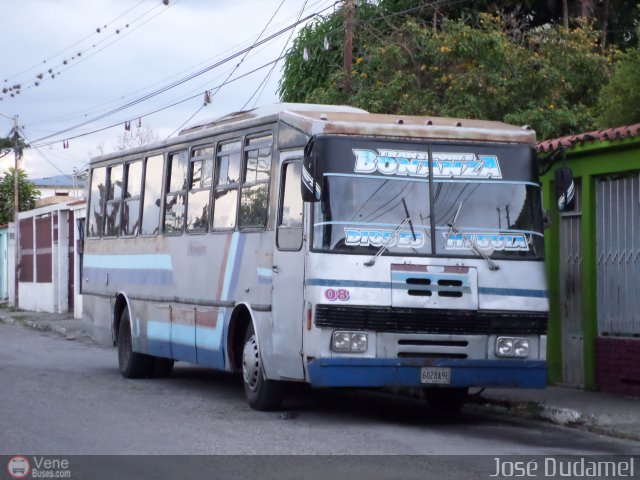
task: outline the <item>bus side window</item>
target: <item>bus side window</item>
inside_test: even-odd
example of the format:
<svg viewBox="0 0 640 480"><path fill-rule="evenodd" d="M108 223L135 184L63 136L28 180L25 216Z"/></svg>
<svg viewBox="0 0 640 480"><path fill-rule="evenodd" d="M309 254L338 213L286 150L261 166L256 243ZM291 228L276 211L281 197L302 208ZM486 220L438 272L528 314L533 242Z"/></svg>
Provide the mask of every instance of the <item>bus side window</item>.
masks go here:
<svg viewBox="0 0 640 480"><path fill-rule="evenodd" d="M122 195L123 164L108 167L108 184L107 201L105 211L105 217L104 236L113 237L119 235L120 225L120 210Z"/></svg>
<svg viewBox="0 0 640 480"><path fill-rule="evenodd" d="M164 220L164 225L163 229L165 233L181 233L184 225L185 205L185 201L187 185L187 178L188 162L187 151L176 152L168 155L166 182L167 182L165 201Z"/></svg>
<svg viewBox="0 0 640 480"><path fill-rule="evenodd" d="M214 191L214 206L213 221L212 225L214 230L229 230L234 228L236 223L236 216L239 180L240 174L241 144L241 140L235 140L230 142L219 145L216 162L216 185Z"/></svg>
<svg viewBox="0 0 640 480"><path fill-rule="evenodd" d="M125 186L123 198L121 234L124 236L136 236L139 232L140 202L141 198L142 176L142 161L139 160L125 164Z"/></svg>
<svg viewBox="0 0 640 480"><path fill-rule="evenodd" d="M269 134L247 139L245 150L245 156L243 180L240 197L239 227L266 227L268 211L268 198L271 167L272 145L272 134Z"/></svg>
<svg viewBox="0 0 640 480"><path fill-rule="evenodd" d="M209 223L210 201L210 191L213 179L213 146L197 147L192 150L189 175L190 181L187 205L186 226L187 232L206 232Z"/></svg>
<svg viewBox="0 0 640 480"><path fill-rule="evenodd" d="M302 247L303 231L303 202L300 185L301 185L301 161L285 163L283 166L280 193L280 210L278 213L278 219L276 243L278 248L282 250L298 250Z"/></svg>
<svg viewBox="0 0 640 480"><path fill-rule="evenodd" d="M92 169L91 180L91 187L88 210L88 224L87 237L100 237L102 233L103 217L103 210L106 186L106 167L100 167Z"/></svg>
<svg viewBox="0 0 640 480"><path fill-rule="evenodd" d="M159 217L161 200L162 177L164 156L161 154L146 158L144 188L144 195L142 211L142 220L140 233L143 235L153 235L158 233L159 223Z"/></svg>

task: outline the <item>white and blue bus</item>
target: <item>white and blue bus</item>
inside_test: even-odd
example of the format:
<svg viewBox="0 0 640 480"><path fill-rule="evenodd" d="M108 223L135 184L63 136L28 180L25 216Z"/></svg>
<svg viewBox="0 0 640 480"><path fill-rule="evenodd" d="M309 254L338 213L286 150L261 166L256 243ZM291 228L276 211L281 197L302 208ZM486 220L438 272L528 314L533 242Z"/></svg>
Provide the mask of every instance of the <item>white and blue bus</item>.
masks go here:
<svg viewBox="0 0 640 480"><path fill-rule="evenodd" d="M186 129L176 138L92 160L82 272L83 312L98 339L117 345L120 372L127 378L169 374L176 360L241 374L247 399L253 409L277 409L288 382L303 382L315 387L421 387L434 407L454 409L462 406L469 387L543 387L546 383L546 343L548 300L545 274L541 199L535 155L535 132L496 122L372 114L350 107L284 104L234 114Z"/></svg>

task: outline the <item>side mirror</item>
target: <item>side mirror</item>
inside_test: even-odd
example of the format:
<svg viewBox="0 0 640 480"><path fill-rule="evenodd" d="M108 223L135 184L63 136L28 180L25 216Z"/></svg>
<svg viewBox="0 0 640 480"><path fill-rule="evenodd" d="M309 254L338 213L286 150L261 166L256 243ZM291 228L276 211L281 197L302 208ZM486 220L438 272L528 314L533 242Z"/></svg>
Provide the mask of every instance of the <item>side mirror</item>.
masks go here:
<svg viewBox="0 0 640 480"><path fill-rule="evenodd" d="M543 225L543 229L547 229L551 227L553 222L552 223L552 218L551 213L548 209L544 209L543 212L543 219L542 217Z"/></svg>
<svg viewBox="0 0 640 480"><path fill-rule="evenodd" d="M557 200L558 210L561 212L573 211L575 207L575 185L571 169L567 167L563 167L556 170L555 175L556 196Z"/></svg>
<svg viewBox="0 0 640 480"><path fill-rule="evenodd" d="M304 202L318 202L321 198L321 190L320 183L318 180L320 169L318 165L318 157L315 148L315 139L313 136L307 143L304 150L304 156L302 168L301 183L302 198Z"/></svg>

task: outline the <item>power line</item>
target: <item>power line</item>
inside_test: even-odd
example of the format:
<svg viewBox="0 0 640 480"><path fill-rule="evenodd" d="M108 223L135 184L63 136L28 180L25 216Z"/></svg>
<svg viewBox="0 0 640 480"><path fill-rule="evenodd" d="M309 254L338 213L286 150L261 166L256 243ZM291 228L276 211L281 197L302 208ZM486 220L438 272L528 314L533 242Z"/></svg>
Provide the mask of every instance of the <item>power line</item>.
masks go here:
<svg viewBox="0 0 640 480"><path fill-rule="evenodd" d="M149 91L153 87L164 84L170 80L177 78L213 61L223 57L227 52L232 52L241 47L248 45L249 41L245 40L212 57L205 60L185 70L173 74L168 77L144 87L114 99L94 105L83 110L35 122L30 124L31 127L38 125L55 123L80 117L85 118L91 115L96 115L107 110L106 106L112 105L120 102L125 99L133 97L143 92ZM277 23L272 27L274 30L291 19L296 18L297 14L284 19ZM311 9L322 4L326 4L328 0L317 0L310 5ZM192 91L203 91L206 87L206 83ZM322 13L329 8L322 8L317 13ZM256 41L251 36L251 43ZM255 51L252 55L256 55Z"/></svg>
<svg viewBox="0 0 640 480"><path fill-rule="evenodd" d="M66 137L66 140L71 140L87 136L119 126L128 121L133 121L138 118L147 117L180 104L201 96L203 94L199 93L164 106L127 119L118 121L118 122L83 133L68 137ZM279 57L271 61L246 73L227 81L227 84L232 83L246 77L283 59L285 57ZM39 143L42 140L37 140L30 144L30 148L40 148L52 145L59 142L59 140ZM217 88L218 86L212 87Z"/></svg>
<svg viewBox="0 0 640 480"><path fill-rule="evenodd" d="M251 46L237 52L196 72L184 77L128 103L115 108L95 117L49 135L39 138L34 142L37 143L58 136L107 117L138 104L176 87L185 83L251 50L256 47L265 43L277 37L294 28L298 25L322 13L318 12L307 16L255 43Z"/></svg>
<svg viewBox="0 0 640 480"><path fill-rule="evenodd" d="M48 163L56 170L63 175L66 175L56 164L48 159L41 151L36 149L37 153ZM21 130L20 132L24 139L25 138L30 144L30 141L24 133L25 132Z"/></svg>
<svg viewBox="0 0 640 480"><path fill-rule="evenodd" d="M78 45L87 40L93 36L100 33L99 31L95 31L90 34L82 38L71 45L53 54L46 58L42 61L18 73L6 78L5 82L12 80L30 71L34 70L42 65L55 58L59 56ZM110 21L104 24L105 28L110 24L116 21L121 18L128 13L147 1L148 0L141 0L138 4L126 10L126 11ZM99 28L95 30L100 30Z"/></svg>
<svg viewBox="0 0 640 480"><path fill-rule="evenodd" d="M32 147L37 148L58 143L54 141L39 143L54 137L57 137L124 110L156 96L191 80L275 38L325 11L334 4L318 12L311 14L280 30L262 40L227 57L183 78L119 107L113 109L103 114L73 126L40 138L34 141ZM462 3L469 0L436 0L436 1L416 7L393 13L379 16L371 20L393 17L416 11L423 8L438 5ZM146 113L134 116L126 122L154 114L198 97L203 94L199 93ZM278 58L240 76L225 82L216 87L212 90L245 77L279 61L288 55L283 55ZM68 140L86 136L121 125L123 121L119 122L66 138Z"/></svg>
<svg viewBox="0 0 640 480"><path fill-rule="evenodd" d="M250 103L252 98L256 95L262 86L265 85L266 87L266 83L275 69L276 63L274 63L268 73L251 96L243 106L240 110L244 110L246 106ZM285 50L291 39L295 30L292 30L281 51L280 56L284 54ZM298 22L306 7L308 0L305 0L298 17ZM257 96L253 106L255 106L261 95L261 93Z"/></svg>
<svg viewBox="0 0 640 480"><path fill-rule="evenodd" d="M250 41L246 40L230 47L226 50L191 67L154 83L114 99L94 105L83 110L31 123L29 126L33 127L37 125L57 123L70 120L89 117L108 110L107 106L118 104L122 101L128 98L132 98L140 93L149 91L154 87L162 85L171 80L193 71L197 68L222 57L229 52L232 52L241 47L248 45ZM317 0L311 3L310 8L314 8L320 5L325 4L317 13L319 14L331 7L326 7L328 0ZM275 31L279 26L287 24L288 21L297 17L297 14L286 18L274 24L271 31ZM202 92L207 87L207 83L210 83L219 77L217 77L192 90L193 92L198 91ZM257 54L260 50L252 52L252 56ZM329 0L332 6L336 3L333 0ZM255 42L251 36L251 43ZM51 132L56 131L52 129Z"/></svg>
<svg viewBox="0 0 640 480"><path fill-rule="evenodd" d="M169 135L168 134L167 139L177 132L192 119L206 106L211 102L213 97L220 91L221 87L218 87L213 93L205 92L205 100L202 106L199 107L194 114L193 114L175 130ZM251 48L255 48L256 43L260 39L271 23L281 8L285 1L286 0L282 0L254 42ZM241 59L234 67L223 82L223 86L227 80L228 81L248 56L251 50L248 50ZM306 6L306 0L305 1Z"/></svg>
<svg viewBox="0 0 640 480"><path fill-rule="evenodd" d="M95 51L88 55L82 56L82 58L72 64L64 63L57 67L67 66L55 74L58 75L69 70L91 58L113 45L134 32L165 12L170 8L181 2L183 0L174 0L171 4L143 22L125 33L120 34L120 30L118 30L106 38L95 44L91 47L92 49L114 37L118 37L114 41ZM130 24L135 22L144 17L160 6L157 5L135 19L124 27L128 29ZM27 89L33 88L36 85L27 87Z"/></svg>
<svg viewBox="0 0 640 480"><path fill-rule="evenodd" d="M121 31L130 27L130 25L145 17L160 6L160 4L153 7L134 19L105 38L86 49L78 52L69 59L63 59L62 63L56 65L46 70L47 73L41 72L36 76L33 84L25 88L27 90L37 87L43 82L54 79L61 74L91 58L145 25L158 16L177 4L183 0L174 0L174 2L153 16L129 31L120 35ZM15 93L20 93L23 89L20 82L12 86L3 88L2 94L10 93L13 97ZM88 55L84 55L86 52L96 48L101 44L116 36L119 37L110 43ZM48 73L49 77L44 76ZM4 82L8 82L7 78ZM4 97L0 97L0 101Z"/></svg>

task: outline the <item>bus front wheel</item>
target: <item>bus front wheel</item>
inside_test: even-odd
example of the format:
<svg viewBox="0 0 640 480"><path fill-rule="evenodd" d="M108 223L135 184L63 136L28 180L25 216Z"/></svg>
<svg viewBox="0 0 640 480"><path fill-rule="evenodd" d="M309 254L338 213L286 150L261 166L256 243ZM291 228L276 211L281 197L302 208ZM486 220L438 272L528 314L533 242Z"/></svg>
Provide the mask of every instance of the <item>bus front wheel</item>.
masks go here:
<svg viewBox="0 0 640 480"><path fill-rule="evenodd" d="M118 334L118 360L120 373L126 378L143 378L147 376L151 366L152 357L139 353L133 352L132 346L131 329L128 310L126 308L122 311Z"/></svg>
<svg viewBox="0 0 640 480"><path fill-rule="evenodd" d="M242 357L242 371L245 395L251 408L262 411L267 411L276 409L280 406L282 399L282 392L281 385L278 381L269 380L265 378L263 366L259 347L253 325L250 324L245 335L245 339Z"/></svg>

